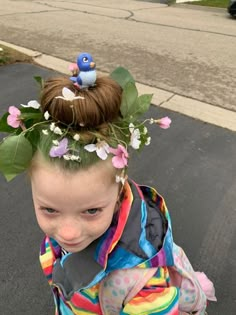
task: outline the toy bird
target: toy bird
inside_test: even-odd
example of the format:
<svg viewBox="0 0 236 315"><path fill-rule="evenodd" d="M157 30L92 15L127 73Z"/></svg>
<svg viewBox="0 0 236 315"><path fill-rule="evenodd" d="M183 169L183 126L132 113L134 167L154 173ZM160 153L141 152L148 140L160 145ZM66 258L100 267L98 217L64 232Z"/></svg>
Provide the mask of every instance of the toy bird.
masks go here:
<svg viewBox="0 0 236 315"><path fill-rule="evenodd" d="M77 58L77 65L73 64L70 66L70 70L71 68L73 74L75 73L75 69L76 65L78 67L77 72L78 72L77 77L73 76L70 78L75 84L79 85L79 88L86 88L94 85L96 80L96 71L95 69L96 65L92 57L89 53L81 53Z"/></svg>

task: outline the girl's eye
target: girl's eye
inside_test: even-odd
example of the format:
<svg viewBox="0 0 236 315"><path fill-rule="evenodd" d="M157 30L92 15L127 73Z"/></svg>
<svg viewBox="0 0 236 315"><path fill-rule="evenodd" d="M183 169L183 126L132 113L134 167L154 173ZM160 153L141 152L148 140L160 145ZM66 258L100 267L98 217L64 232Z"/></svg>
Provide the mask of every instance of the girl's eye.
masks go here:
<svg viewBox="0 0 236 315"><path fill-rule="evenodd" d="M90 215L94 215L98 213L99 209L95 208L91 209L89 209L84 212L88 214Z"/></svg>
<svg viewBox="0 0 236 315"><path fill-rule="evenodd" d="M56 213L56 210L55 210L51 208L44 208L45 211L50 214Z"/></svg>

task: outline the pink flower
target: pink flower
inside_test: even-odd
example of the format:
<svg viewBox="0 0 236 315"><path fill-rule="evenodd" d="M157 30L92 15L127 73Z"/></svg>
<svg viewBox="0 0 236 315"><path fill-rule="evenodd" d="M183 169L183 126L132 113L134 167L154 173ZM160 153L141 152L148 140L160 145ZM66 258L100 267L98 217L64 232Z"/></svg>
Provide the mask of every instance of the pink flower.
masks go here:
<svg viewBox="0 0 236 315"><path fill-rule="evenodd" d="M169 128L172 121L171 120L168 116L162 118L158 120L157 119L157 123L161 126L159 127L163 129L167 129Z"/></svg>
<svg viewBox="0 0 236 315"><path fill-rule="evenodd" d="M195 272L195 274L207 298L207 300L212 301L217 301L215 294L215 289L213 284L203 272Z"/></svg>
<svg viewBox="0 0 236 315"><path fill-rule="evenodd" d="M115 155L112 159L112 163L115 168L124 168L128 163L128 158L129 156L127 151L126 148L119 144L117 148L109 148L109 152Z"/></svg>
<svg viewBox="0 0 236 315"><path fill-rule="evenodd" d="M21 113L19 109L18 108L14 106L10 106L8 110L8 111L10 115L8 115L7 120L7 124L12 127L14 128L18 128L21 124L20 115Z"/></svg>

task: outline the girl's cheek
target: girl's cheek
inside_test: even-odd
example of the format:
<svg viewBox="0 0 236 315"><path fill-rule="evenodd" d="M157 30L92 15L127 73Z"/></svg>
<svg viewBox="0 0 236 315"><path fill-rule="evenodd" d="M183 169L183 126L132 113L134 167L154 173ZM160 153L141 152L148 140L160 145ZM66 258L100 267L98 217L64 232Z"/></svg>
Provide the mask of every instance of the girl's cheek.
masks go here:
<svg viewBox="0 0 236 315"><path fill-rule="evenodd" d="M40 211L38 213L36 210L36 218L39 226L43 232L47 234L52 230L54 229L55 222L54 222L48 218L47 217L47 216Z"/></svg>
<svg viewBox="0 0 236 315"><path fill-rule="evenodd" d="M109 218L103 218L103 220L102 220L93 226L93 228L91 225L91 230L95 233L93 234L98 234L100 236L107 231L107 230L110 226L111 225L112 217L107 217Z"/></svg>

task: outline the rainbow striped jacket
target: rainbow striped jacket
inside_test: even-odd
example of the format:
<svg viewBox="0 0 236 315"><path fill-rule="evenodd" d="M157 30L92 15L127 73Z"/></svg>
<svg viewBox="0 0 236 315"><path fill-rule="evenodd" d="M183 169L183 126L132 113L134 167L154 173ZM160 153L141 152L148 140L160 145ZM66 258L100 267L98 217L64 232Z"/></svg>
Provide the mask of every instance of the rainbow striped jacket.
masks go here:
<svg viewBox="0 0 236 315"><path fill-rule="evenodd" d="M194 311L198 314L204 314L206 306L206 298L195 276L192 268L182 249L173 243L170 217L163 198L152 188L145 186L140 186L133 182L125 184L124 195L119 212L114 217L110 227L102 236L81 252L61 255L61 249L55 240L46 236L42 243L40 253L40 260L43 271L52 289L56 308L56 315L90 315L95 314L102 315L155 314L162 315L167 314L171 315L184 314Z"/></svg>

